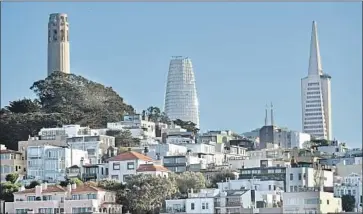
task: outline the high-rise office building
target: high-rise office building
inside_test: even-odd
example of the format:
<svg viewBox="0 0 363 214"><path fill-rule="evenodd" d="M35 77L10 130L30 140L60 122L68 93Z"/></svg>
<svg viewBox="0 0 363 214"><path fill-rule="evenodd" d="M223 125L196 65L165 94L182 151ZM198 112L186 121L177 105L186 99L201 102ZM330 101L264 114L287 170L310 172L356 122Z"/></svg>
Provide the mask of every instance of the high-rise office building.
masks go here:
<svg viewBox="0 0 363 214"><path fill-rule="evenodd" d="M68 18L67 14L61 13L53 13L55 14L50 14L49 18L48 27L48 75L55 71L63 72L69 74L70 72L70 59L69 36L69 27Z"/></svg>
<svg viewBox="0 0 363 214"><path fill-rule="evenodd" d="M317 138L322 139L332 140L332 128L331 105L331 77L323 72L320 53L316 21L313 22L312 30L308 76L301 80L302 113L302 120L303 132L307 133Z"/></svg>
<svg viewBox="0 0 363 214"><path fill-rule="evenodd" d="M170 62L168 75L167 79L165 99L164 110L165 112L171 120L179 119L185 121L190 121L194 123L199 127L199 107L194 73L192 63L190 58L184 57L173 57Z"/></svg>

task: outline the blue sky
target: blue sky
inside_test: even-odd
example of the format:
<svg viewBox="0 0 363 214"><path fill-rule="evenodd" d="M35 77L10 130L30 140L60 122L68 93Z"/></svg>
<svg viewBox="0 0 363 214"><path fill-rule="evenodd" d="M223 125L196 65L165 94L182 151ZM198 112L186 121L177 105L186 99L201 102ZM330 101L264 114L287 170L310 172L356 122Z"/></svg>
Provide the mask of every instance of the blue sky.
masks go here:
<svg viewBox="0 0 363 214"><path fill-rule="evenodd" d="M275 107L275 123L296 130L301 130L301 113L300 80L307 75L312 20L317 20L323 67L324 71L332 76L333 136L338 139L347 142L352 146L360 146L362 139L362 81L362 20L361 3L109 3L19 3L7 2L2 4L1 68L2 72L2 106L7 105L9 101L25 97L35 97L29 89L33 82L46 77L47 43L47 28L48 14L56 12L68 13L70 24L71 58L71 72L112 87L129 103L140 111L151 105L163 107L163 103L166 77L171 56L189 56L193 62L199 96L202 130L230 129L240 133L254 129L263 125L265 104L272 101Z"/></svg>

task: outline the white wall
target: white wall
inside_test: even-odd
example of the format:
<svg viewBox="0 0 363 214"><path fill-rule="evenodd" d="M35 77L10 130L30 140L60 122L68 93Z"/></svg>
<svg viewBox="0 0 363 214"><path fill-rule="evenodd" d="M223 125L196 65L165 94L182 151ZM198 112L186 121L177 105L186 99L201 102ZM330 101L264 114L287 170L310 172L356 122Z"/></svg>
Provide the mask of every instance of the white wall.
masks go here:
<svg viewBox="0 0 363 214"><path fill-rule="evenodd" d="M314 187L318 181L317 177L321 176L321 182L324 187L333 187L333 173L332 171L320 170L316 170L312 168L305 167L301 167L297 168L289 167L290 168L286 168L286 192L295 192L299 190L299 187ZM292 181L290 175L290 174L292 174ZM305 179L304 177L305 174ZM313 178L315 177L316 179Z"/></svg>

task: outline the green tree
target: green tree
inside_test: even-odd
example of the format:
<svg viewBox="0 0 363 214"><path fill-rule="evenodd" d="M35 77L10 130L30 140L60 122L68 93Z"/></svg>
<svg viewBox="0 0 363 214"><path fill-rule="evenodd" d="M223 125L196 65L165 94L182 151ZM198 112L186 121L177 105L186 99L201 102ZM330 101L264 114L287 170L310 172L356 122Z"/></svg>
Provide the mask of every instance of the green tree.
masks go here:
<svg viewBox="0 0 363 214"><path fill-rule="evenodd" d="M17 182L16 181L19 177L20 176L16 173L13 173L6 175L6 181L13 183L13 184Z"/></svg>
<svg viewBox="0 0 363 214"><path fill-rule="evenodd" d="M119 192L118 199L125 207L124 211L130 210L129 211L134 214L138 214L155 213L162 206L163 202L177 192L177 190L174 182L167 178L163 177L147 175L148 174L140 174L131 177L129 181L127 182L125 190Z"/></svg>
<svg viewBox="0 0 363 214"><path fill-rule="evenodd" d="M30 113L37 112L40 110L40 106L37 100L33 100L24 98L24 99L10 102L9 106L4 107L7 108L5 109L13 113Z"/></svg>
<svg viewBox="0 0 363 214"><path fill-rule="evenodd" d="M231 171L222 171L213 175L211 178L209 185L212 188L216 188L218 187L217 183L220 182L224 182L228 179L233 180L235 180L235 176L237 176Z"/></svg>
<svg viewBox="0 0 363 214"><path fill-rule="evenodd" d="M198 172L192 172L188 171L180 174L177 174L173 173L169 175L169 179L177 185L179 194L183 197L187 196L189 190L192 189L197 192L201 189L206 187L206 182L205 178L202 173Z"/></svg>
<svg viewBox="0 0 363 214"><path fill-rule="evenodd" d="M0 199L5 201L6 202L12 202L14 201L14 197L13 193L18 191L20 187L20 184L18 183L14 183L7 181L9 182L4 182L0 184Z"/></svg>
<svg viewBox="0 0 363 214"><path fill-rule="evenodd" d="M174 124L178 125L182 128L186 129L187 131L192 132L196 135L199 131L199 130L196 126L196 124L190 121L185 121L178 119L177 120L173 120Z"/></svg>
<svg viewBox="0 0 363 214"><path fill-rule="evenodd" d="M354 210L355 206L355 197L351 195L344 195L341 197L342 203L342 207L343 211L348 212L352 212Z"/></svg>
<svg viewBox="0 0 363 214"><path fill-rule="evenodd" d="M121 191L125 189L126 187L125 185L119 182L112 180L102 180L98 182L98 186L104 189L114 191Z"/></svg>
<svg viewBox="0 0 363 214"><path fill-rule="evenodd" d="M0 120L0 141L4 143L10 149L17 149L17 141L28 140L28 137L37 135L40 129L45 127L50 128L58 127L65 124L77 124L94 128L105 127L108 122L113 122L120 121L123 115L134 112L133 107L124 103L123 98L118 95L111 87L106 87L98 83L94 82L73 74L67 74L60 72L54 72L44 80L40 80L36 82L30 87L37 96L37 101L33 101L25 99L21 101L15 101L10 103L9 108L13 113L6 109L1 109Z"/></svg>
<svg viewBox="0 0 363 214"><path fill-rule="evenodd" d="M30 181L32 182L28 185L24 187L27 189L31 189L34 188L42 183L38 182L40 181L33 180L35 181Z"/></svg>
<svg viewBox="0 0 363 214"><path fill-rule="evenodd" d="M142 112L143 118L147 118L148 120L156 123L161 122L161 123L170 124L170 120L166 114L164 113L166 112L162 112L159 107L151 106Z"/></svg>
<svg viewBox="0 0 363 214"><path fill-rule="evenodd" d="M115 146L119 148L120 147L135 147L139 146L140 142L140 139L136 138L133 138L132 134L130 130L109 130L106 132L106 136L107 135L115 137Z"/></svg>

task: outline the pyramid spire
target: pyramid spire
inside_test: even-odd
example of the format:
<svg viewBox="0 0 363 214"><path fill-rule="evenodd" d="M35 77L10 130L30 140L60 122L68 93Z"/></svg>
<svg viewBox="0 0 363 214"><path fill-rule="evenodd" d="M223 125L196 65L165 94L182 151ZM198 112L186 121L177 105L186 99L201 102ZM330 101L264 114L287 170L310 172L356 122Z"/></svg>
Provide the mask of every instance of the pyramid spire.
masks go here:
<svg viewBox="0 0 363 214"><path fill-rule="evenodd" d="M322 69L320 51L318 38L317 31L317 25L316 21L313 21L312 27L311 44L310 49L310 53L309 66L308 75L321 75L323 74Z"/></svg>

